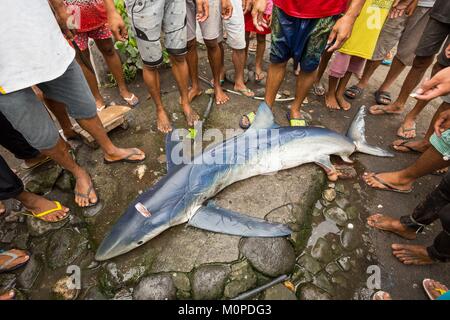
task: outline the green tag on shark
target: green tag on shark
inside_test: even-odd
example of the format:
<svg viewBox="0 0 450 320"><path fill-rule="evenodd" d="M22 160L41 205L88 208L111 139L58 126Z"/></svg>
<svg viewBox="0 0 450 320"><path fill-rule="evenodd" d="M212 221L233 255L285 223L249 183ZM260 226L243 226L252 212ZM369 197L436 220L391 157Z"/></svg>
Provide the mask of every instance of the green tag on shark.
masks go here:
<svg viewBox="0 0 450 320"><path fill-rule="evenodd" d="M189 128L189 130L188 128L189 134L186 136L190 139L194 140L197 135L197 130L193 128Z"/></svg>

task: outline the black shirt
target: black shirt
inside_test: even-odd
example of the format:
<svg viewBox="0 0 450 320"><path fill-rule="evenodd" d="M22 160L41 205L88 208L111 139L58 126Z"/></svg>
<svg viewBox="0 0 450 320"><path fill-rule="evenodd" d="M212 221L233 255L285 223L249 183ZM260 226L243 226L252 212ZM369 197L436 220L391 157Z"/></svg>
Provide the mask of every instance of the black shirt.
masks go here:
<svg viewBox="0 0 450 320"><path fill-rule="evenodd" d="M437 0L434 5L430 13L430 16L435 19L443 23L450 24L450 0Z"/></svg>

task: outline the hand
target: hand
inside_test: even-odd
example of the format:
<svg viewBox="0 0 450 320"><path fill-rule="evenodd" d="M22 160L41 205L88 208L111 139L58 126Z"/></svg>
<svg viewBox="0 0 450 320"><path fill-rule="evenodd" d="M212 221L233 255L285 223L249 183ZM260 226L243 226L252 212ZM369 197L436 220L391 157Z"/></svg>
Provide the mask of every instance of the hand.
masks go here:
<svg viewBox="0 0 450 320"><path fill-rule="evenodd" d="M395 0L392 6L390 14L390 18L394 19L399 17L403 15L408 7L414 0Z"/></svg>
<svg viewBox="0 0 450 320"><path fill-rule="evenodd" d="M114 12L110 12L108 15L108 21L109 27L116 41L124 41L128 38L128 34L127 27L124 22L121 16L115 10Z"/></svg>
<svg viewBox="0 0 450 320"><path fill-rule="evenodd" d="M436 135L439 137L441 136L443 132L449 129L450 129L450 110L445 110L447 111L444 111L439 114L437 119L434 125L434 130Z"/></svg>
<svg viewBox="0 0 450 320"><path fill-rule="evenodd" d="M439 96L445 95L450 93L450 67L446 67L448 68L443 69L434 75L431 79L424 82L416 92L412 94L413 97L420 100L430 100L435 98Z"/></svg>
<svg viewBox="0 0 450 320"><path fill-rule="evenodd" d="M405 10L405 15L407 16L411 16L414 12L418 4L418 0L414 0L413 2L409 4Z"/></svg>
<svg viewBox="0 0 450 320"><path fill-rule="evenodd" d="M196 0L196 7L197 9L196 18L198 22L202 22L206 21L209 16L209 5L208 0Z"/></svg>
<svg viewBox="0 0 450 320"><path fill-rule="evenodd" d="M250 12L251 12L253 6L254 0L244 0L243 3L243 9L244 15Z"/></svg>
<svg viewBox="0 0 450 320"><path fill-rule="evenodd" d="M233 7L230 0L222 0L222 17L225 21L226 20L230 19L233 13Z"/></svg>
<svg viewBox="0 0 450 320"><path fill-rule="evenodd" d="M75 12L70 10L66 7L62 1L52 0L49 2L52 7L57 21L59 25L62 32L69 41L73 41L76 26L74 22L76 20L74 17Z"/></svg>
<svg viewBox="0 0 450 320"><path fill-rule="evenodd" d="M252 13L253 21L255 28L259 31L264 31L264 28L268 28L269 27L269 23L264 18L264 14L266 7L267 3L266 0L254 0L253 3Z"/></svg>
<svg viewBox="0 0 450 320"><path fill-rule="evenodd" d="M340 48L348 38L350 38L355 20L354 18L344 15L343 17L337 20L331 32L327 42L327 46L330 46L327 51L330 52L334 51Z"/></svg>

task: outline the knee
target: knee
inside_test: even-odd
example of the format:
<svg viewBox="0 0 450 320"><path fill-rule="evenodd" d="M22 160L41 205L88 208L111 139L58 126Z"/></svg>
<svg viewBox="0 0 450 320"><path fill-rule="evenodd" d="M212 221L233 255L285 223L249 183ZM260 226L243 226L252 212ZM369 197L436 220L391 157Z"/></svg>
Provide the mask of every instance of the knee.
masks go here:
<svg viewBox="0 0 450 320"><path fill-rule="evenodd" d="M185 57L184 53L183 55L176 55L170 54L170 59L172 64L180 64L185 62Z"/></svg>
<svg viewBox="0 0 450 320"><path fill-rule="evenodd" d="M256 39L258 44L265 44L266 40L266 39L265 35L259 34L257 34Z"/></svg>
<svg viewBox="0 0 450 320"><path fill-rule="evenodd" d="M196 46L196 38L193 39L188 41L187 44L187 50L189 51L193 50Z"/></svg>
<svg viewBox="0 0 450 320"><path fill-rule="evenodd" d="M428 68L431 64L433 62L434 56L428 57L422 57L416 56L414 59L413 64L413 68L418 69L422 69L424 70Z"/></svg>
<svg viewBox="0 0 450 320"><path fill-rule="evenodd" d="M211 49L218 48L218 44L217 39L212 39L214 40L204 40L205 44L205 46L209 49Z"/></svg>
<svg viewBox="0 0 450 320"><path fill-rule="evenodd" d="M110 44L99 47L99 49L104 56L111 57L115 55L115 49L112 43L110 43Z"/></svg>

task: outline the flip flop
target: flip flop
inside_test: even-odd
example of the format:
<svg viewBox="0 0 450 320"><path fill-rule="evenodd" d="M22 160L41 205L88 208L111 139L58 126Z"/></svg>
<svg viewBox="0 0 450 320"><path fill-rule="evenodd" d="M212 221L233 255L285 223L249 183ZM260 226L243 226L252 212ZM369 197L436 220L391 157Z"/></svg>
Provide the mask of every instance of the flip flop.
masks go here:
<svg viewBox="0 0 450 320"><path fill-rule="evenodd" d="M291 127L304 127L309 126L309 124L307 120L303 118L292 118L290 117L290 113L289 110L286 114L286 117L289 122Z"/></svg>
<svg viewBox="0 0 450 320"><path fill-rule="evenodd" d="M127 103L130 107L134 107L139 103L139 99L137 97L133 92L130 98L121 97L127 102Z"/></svg>
<svg viewBox="0 0 450 320"><path fill-rule="evenodd" d="M7 268L7 266L11 264L12 262L20 257L19 255L11 252L11 250L7 251L2 251L1 250L0 255L11 257L2 265L0 265L0 273L9 272L13 271L23 266L27 263L28 263L29 259L26 261L11 268ZM28 252L24 251L26 255L30 256Z"/></svg>
<svg viewBox="0 0 450 320"><path fill-rule="evenodd" d="M375 174L371 176L379 183L385 187L385 188L376 187L370 186L371 188L380 190L385 191L389 191L406 194L409 193L411 193L413 189L412 188L408 190L401 190L390 185L386 182L384 181Z"/></svg>
<svg viewBox="0 0 450 320"><path fill-rule="evenodd" d="M123 162L124 163L139 163L145 160L145 156L143 159L137 160L131 160L130 158L135 155L141 155L141 151L136 149L134 149L134 151L129 154L124 158L117 160L108 160L104 158L104 164L111 164Z"/></svg>
<svg viewBox="0 0 450 320"><path fill-rule="evenodd" d="M50 157L45 157L44 159L39 161L40 162L35 163L32 165L28 165L24 162L20 164L20 168L24 170L31 170L40 166L52 160L51 159Z"/></svg>
<svg viewBox="0 0 450 320"><path fill-rule="evenodd" d="M431 282L434 280L430 279L424 279L422 283L425 291L430 300L436 300L432 293L433 291L437 291L440 295L441 296L449 291L444 289L438 288L432 285Z"/></svg>
<svg viewBox="0 0 450 320"><path fill-rule="evenodd" d="M347 88L345 92L344 93L345 96L350 99L355 99L359 97L363 94L364 90L364 89L359 87L355 85L350 86L352 87ZM349 94L351 93L355 94L353 95Z"/></svg>
<svg viewBox="0 0 450 320"><path fill-rule="evenodd" d="M95 191L92 182L91 185L89 187L87 192L83 194L75 191L74 193L76 197L77 196L86 199L90 202L89 203L87 206L82 207L78 206L81 208L89 208L94 206L98 204L100 200L98 195ZM92 203L91 204L89 195L94 191L98 200L94 203Z"/></svg>
<svg viewBox="0 0 450 320"><path fill-rule="evenodd" d="M418 153L422 153L422 152L418 150L406 145L406 144L414 141L409 140L404 140L403 142L397 145L391 145L392 148L396 151L405 153L409 152ZM394 148L396 147L402 147L408 149L408 151L404 151Z"/></svg>
<svg viewBox="0 0 450 320"><path fill-rule="evenodd" d="M57 211L61 211L63 208L60 202L58 201L52 201L55 203L56 207L52 209L42 212L37 213L30 210L31 214L23 213L23 215L32 216L30 217L36 218L45 222L50 223L56 223L64 220L68 218L70 214L71 213L67 212L66 216L62 218L55 221L49 221L42 218Z"/></svg>
<svg viewBox="0 0 450 320"><path fill-rule="evenodd" d="M318 96L322 96L324 95L326 90L325 89L322 84L318 84L314 83L312 89L314 95Z"/></svg>
<svg viewBox="0 0 450 320"><path fill-rule="evenodd" d="M374 93L375 97L375 102L376 100L377 104L384 105L389 105L392 101L391 95L390 92L384 91L378 91L378 90ZM388 102L387 103L382 100L383 99L388 100Z"/></svg>
<svg viewBox="0 0 450 320"><path fill-rule="evenodd" d="M239 126L243 129L245 130L249 128L253 122L256 116L256 114L255 112L251 112L247 114L242 116L239 122ZM248 120L248 124L244 125L243 120L246 119Z"/></svg>
<svg viewBox="0 0 450 320"><path fill-rule="evenodd" d="M244 89L235 90L242 95L248 97L248 98L252 98L256 95L255 94L251 89L248 88ZM251 93L254 95L247 95L247 93Z"/></svg>
<svg viewBox="0 0 450 320"><path fill-rule="evenodd" d="M403 132L403 133L408 132L415 131L416 129L416 125L413 126L408 128L404 127L403 123L400 128ZM398 136L402 138L409 139L415 138L415 134L413 137L409 138L408 138L397 133L397 137Z"/></svg>
<svg viewBox="0 0 450 320"><path fill-rule="evenodd" d="M101 108L97 107L97 112L99 112L103 111L106 107L106 105L102 105L102 106L99 107Z"/></svg>
<svg viewBox="0 0 450 320"><path fill-rule="evenodd" d="M266 79L267 73L263 71L264 72L262 72L259 74L258 75L255 71L255 82L259 83L264 80Z"/></svg>

